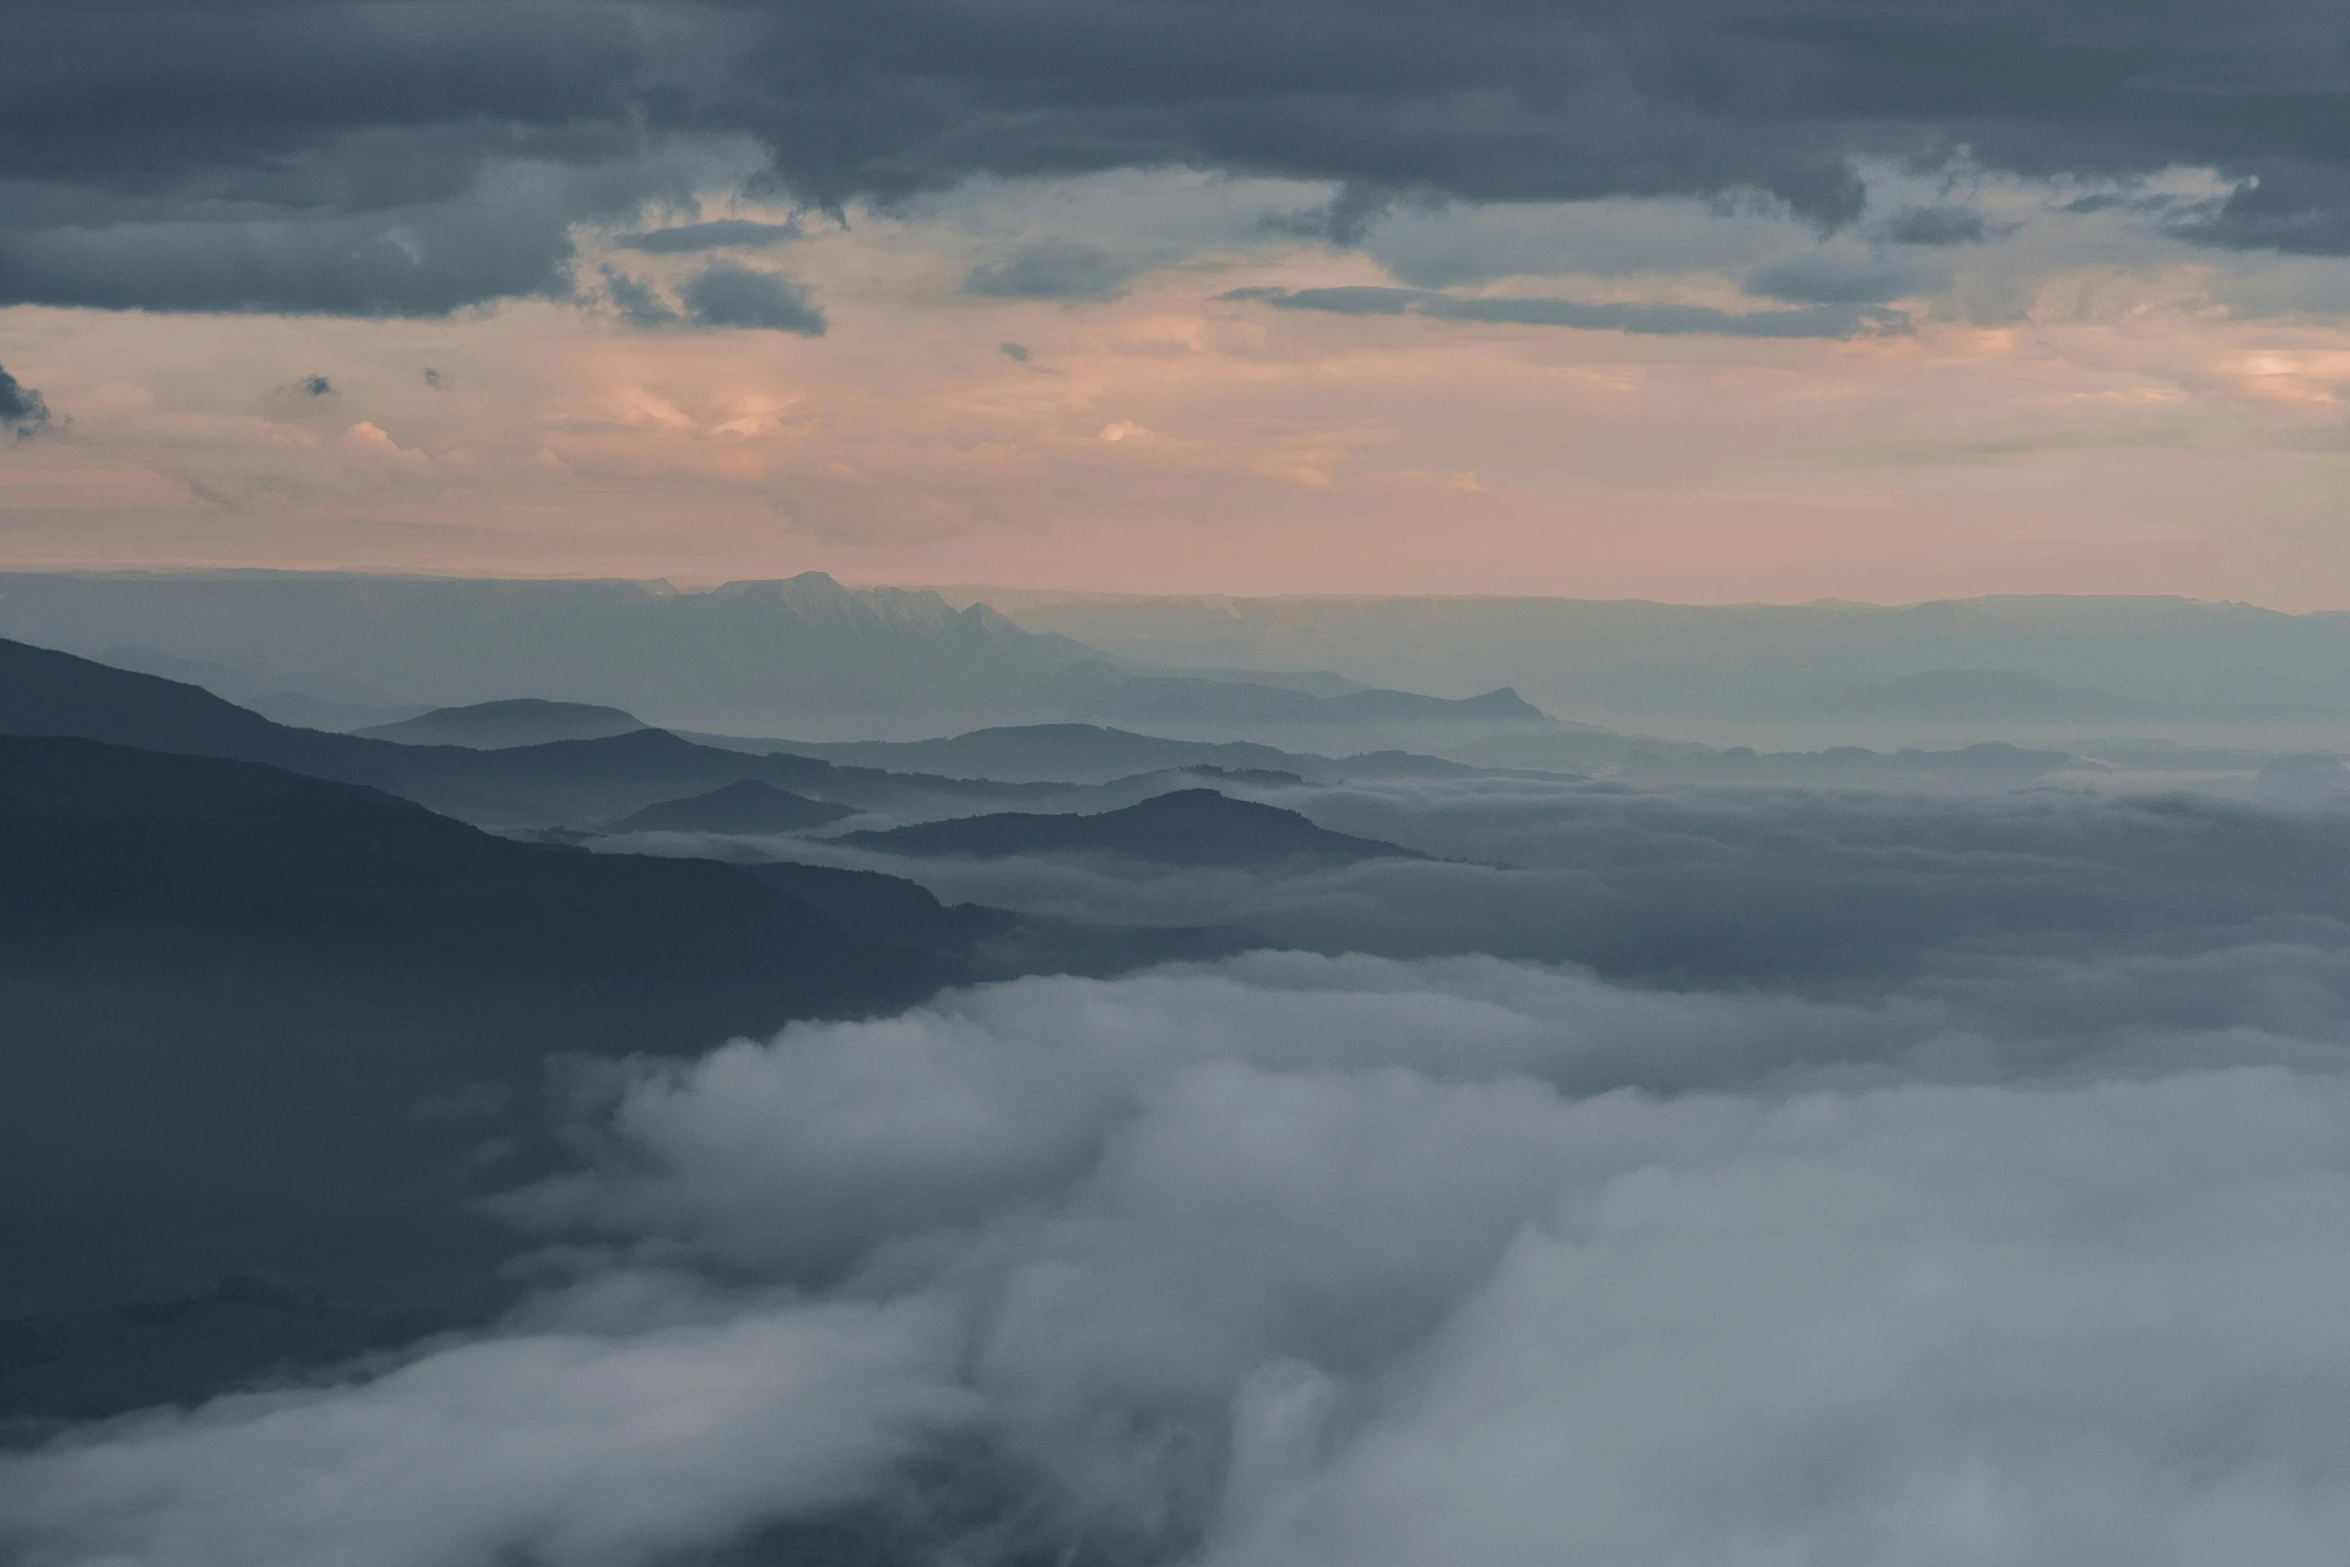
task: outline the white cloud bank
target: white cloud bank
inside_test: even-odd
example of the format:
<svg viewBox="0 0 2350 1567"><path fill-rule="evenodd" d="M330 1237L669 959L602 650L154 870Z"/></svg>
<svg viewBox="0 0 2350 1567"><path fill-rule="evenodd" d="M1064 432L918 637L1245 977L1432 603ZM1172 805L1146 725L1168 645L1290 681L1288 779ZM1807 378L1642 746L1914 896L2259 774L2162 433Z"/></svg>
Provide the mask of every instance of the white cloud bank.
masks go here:
<svg viewBox="0 0 2350 1567"><path fill-rule="evenodd" d="M367 1383L226 1399L192 1415L134 1417L0 1466L0 1547L31 1566L165 1567L940 1559L1241 1564L1530 1563L2337 1563L2350 1539L2350 1083L2278 1066L1960 1084L1928 1082L1970 1029L1947 996L1853 1003L1644 992L1490 959L1402 963L1278 954L1112 982L1021 980L878 1023L806 1026L625 1082L600 1116L597 1169L515 1200L528 1219L572 1235L589 1278L492 1336L432 1350ZM1711 1090L1664 1098L1603 1085L1646 1057ZM1760 1073L1756 1059L1806 1062L1822 1047L1870 1074ZM747 1538L744 1556L690 1555Z"/></svg>

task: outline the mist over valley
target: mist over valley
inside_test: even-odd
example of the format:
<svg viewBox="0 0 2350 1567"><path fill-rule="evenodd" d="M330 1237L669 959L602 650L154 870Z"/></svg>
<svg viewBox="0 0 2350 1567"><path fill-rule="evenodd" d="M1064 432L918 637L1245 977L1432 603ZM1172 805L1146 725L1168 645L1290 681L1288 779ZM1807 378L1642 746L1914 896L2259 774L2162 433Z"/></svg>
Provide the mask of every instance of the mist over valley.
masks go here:
<svg viewBox="0 0 2350 1567"><path fill-rule="evenodd" d="M1794 1560L2071 1560L2125 1538L2138 1560L2202 1561L2246 1519L2307 1560L2336 1540L2350 1102L2350 777L2339 754L2176 739L2148 707L2135 737L2044 747L1966 683L1920 681L1958 728L1947 745L1744 750L1472 701L1430 724L1417 696L1324 728L1268 697L1223 730L1066 716L908 735L885 702L860 738L661 727L668 713L792 712L798 671L707 706L591 680L497 696L416 675L443 628L384 611L367 633L408 716L340 732L274 721L229 699L265 667L203 685L20 641L0 642L0 1013L14 1086L1 1107L0 1537L26 1562L677 1562L1253 1562L1723 1558L1771 1541ZM837 668L876 632L856 619L817 661ZM2001 679L1987 689L2069 702L2061 687ZM315 703L354 691L324 658Z"/></svg>

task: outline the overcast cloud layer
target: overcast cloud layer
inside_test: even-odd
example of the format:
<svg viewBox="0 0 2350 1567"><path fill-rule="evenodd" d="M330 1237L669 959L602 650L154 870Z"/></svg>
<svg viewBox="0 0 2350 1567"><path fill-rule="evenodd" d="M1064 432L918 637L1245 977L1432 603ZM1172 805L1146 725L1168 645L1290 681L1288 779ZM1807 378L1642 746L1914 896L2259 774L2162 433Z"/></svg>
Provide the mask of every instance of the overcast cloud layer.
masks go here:
<svg viewBox="0 0 2350 1567"><path fill-rule="evenodd" d="M2350 603L2333 529L2350 392L2350 55L2332 11L2304 0L2141 5L2112 0L1626 5L1339 0L817 4L95 0L79 7L9 4L0 96L0 457L0 557L12 565L246 565L737 578L829 569L847 580L1223 592L1529 591L1693 601L1926 598L2006 591L2185 592L2301 609ZM276 392L313 375L339 394L307 405Z"/></svg>
<svg viewBox="0 0 2350 1567"><path fill-rule="evenodd" d="M823 207L939 190L966 179L1173 165L1343 184L1341 196L1295 224L1349 242L1392 204L1758 194L1829 230L1863 216L1862 157L2107 181L2205 167L2228 182L2220 198L2169 214L2174 230L2201 243L2332 254L2350 249L2350 161L2343 152L2349 65L2333 12L2302 0L2144 5L2107 0L1747 7L1697 0L1645 7L1284 0L1274 4L978 5L929 0L858 6L687 4L145 4L106 0L83 6L11 5L9 65L0 69L0 302L408 315L568 287L569 223L626 218L644 201L692 195L685 144L741 146L753 181ZM1927 245L1980 239L1982 220L1962 210L1910 220L1901 237Z"/></svg>

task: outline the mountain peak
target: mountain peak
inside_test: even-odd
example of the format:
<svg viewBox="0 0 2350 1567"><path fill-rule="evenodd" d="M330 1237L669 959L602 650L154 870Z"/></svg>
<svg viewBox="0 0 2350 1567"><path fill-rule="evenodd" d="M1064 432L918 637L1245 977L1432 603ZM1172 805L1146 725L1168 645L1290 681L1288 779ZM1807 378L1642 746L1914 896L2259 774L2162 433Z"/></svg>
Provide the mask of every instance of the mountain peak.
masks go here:
<svg viewBox="0 0 2350 1567"><path fill-rule="evenodd" d="M622 709L603 705L563 702L537 698L514 698L433 710L412 718L357 731L364 737L413 744L448 744L480 749L500 749L560 741L600 738L642 730L646 725Z"/></svg>
<svg viewBox="0 0 2350 1567"><path fill-rule="evenodd" d="M987 858L1046 853L1098 854L1165 864L1273 869L1346 864L1375 859L1425 859L1425 855L1390 843L1329 831L1295 811L1227 796L1209 787L1173 790L1122 809L1087 815L1006 813L943 820L894 829L848 833L834 841L893 854Z"/></svg>
<svg viewBox="0 0 2350 1567"><path fill-rule="evenodd" d="M809 799L756 779L741 779L700 795L662 802L642 808L614 823L608 830L617 833L659 831L765 834L798 832L854 815L850 808Z"/></svg>

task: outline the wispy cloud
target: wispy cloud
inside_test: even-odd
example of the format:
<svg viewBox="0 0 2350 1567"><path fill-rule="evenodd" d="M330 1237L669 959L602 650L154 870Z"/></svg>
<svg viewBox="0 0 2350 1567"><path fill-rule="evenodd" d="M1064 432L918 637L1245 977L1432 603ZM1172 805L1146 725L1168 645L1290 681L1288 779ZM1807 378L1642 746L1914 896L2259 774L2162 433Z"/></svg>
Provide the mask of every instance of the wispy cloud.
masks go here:
<svg viewBox="0 0 2350 1567"><path fill-rule="evenodd" d="M1797 310L1763 310L1741 313L1674 303L1591 303L1535 297L1465 297L1434 290L1373 286L1301 288L1255 287L1233 290L1217 297L1225 301L1258 303L1285 310L1315 311L1358 316L1418 316L1449 321L1540 326L1665 336L1706 335L1764 338L1837 338L1908 331L1909 318L1900 312L1863 305L1835 304Z"/></svg>

